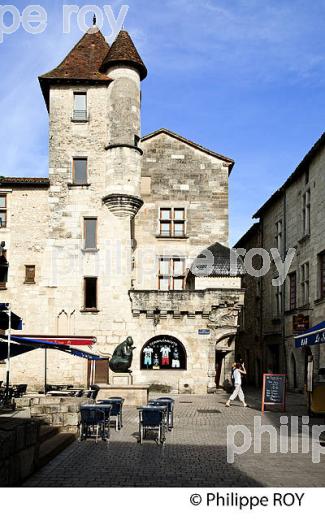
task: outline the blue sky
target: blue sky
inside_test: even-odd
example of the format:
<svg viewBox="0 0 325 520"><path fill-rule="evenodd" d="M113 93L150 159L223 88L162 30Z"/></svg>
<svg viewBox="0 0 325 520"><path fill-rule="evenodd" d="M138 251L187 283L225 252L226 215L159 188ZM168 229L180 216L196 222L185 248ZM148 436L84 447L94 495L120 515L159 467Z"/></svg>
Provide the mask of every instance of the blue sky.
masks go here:
<svg viewBox="0 0 325 520"><path fill-rule="evenodd" d="M63 34L63 4L90 5L112 5L116 17L122 4L129 5L125 26L132 36L149 70L148 78L143 82L142 134L146 134L160 127L166 127L235 160L236 164L230 178L230 244L234 243L252 224L251 216L289 175L324 130L325 100L325 0L196 0L140 0L81 2L76 0L64 2L37 0L48 12L48 26L42 34L32 35L21 29L5 37L0 46L0 117L0 174L11 176L47 176L47 154L48 120L37 77L57 65L82 35L73 17L70 34ZM22 11L29 2L13 0L10 4ZM102 32L110 40L110 26L106 20Z"/></svg>

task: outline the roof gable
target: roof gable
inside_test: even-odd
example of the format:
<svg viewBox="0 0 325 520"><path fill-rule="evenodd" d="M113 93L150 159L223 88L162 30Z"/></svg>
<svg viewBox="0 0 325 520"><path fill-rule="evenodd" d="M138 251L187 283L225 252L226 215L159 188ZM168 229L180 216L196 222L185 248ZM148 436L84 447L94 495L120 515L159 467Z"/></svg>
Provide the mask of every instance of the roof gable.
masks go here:
<svg viewBox="0 0 325 520"><path fill-rule="evenodd" d="M229 173L230 173L235 163L233 159L227 157L215 152L200 145L170 130L163 128L158 130L146 135L147 136L142 137L141 141L144 142L149 140L161 134L165 134L172 138L179 140L183 143L211 156L223 161L227 163L229 167Z"/></svg>

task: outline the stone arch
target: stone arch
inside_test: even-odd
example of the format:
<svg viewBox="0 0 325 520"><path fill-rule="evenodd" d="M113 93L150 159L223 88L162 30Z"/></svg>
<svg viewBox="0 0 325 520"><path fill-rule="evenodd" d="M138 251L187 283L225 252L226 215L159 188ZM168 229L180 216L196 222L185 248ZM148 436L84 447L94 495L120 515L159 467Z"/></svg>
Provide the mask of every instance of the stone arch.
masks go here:
<svg viewBox="0 0 325 520"><path fill-rule="evenodd" d="M218 337L214 346L213 357L214 355L214 381L213 386L217 387L220 386L226 387L230 382L229 375L231 371L231 366L234 361L235 351L235 347L234 343L236 338L236 330L228 330Z"/></svg>
<svg viewBox="0 0 325 520"><path fill-rule="evenodd" d="M57 335L67 335L69 332L69 320L67 312L63 309L62 309L57 316Z"/></svg>

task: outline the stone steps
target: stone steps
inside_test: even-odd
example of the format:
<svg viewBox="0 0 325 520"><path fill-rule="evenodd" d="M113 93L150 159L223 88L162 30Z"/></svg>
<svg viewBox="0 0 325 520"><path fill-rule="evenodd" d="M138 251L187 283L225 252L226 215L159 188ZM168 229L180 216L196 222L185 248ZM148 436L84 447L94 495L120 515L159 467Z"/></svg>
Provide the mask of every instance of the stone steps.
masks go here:
<svg viewBox="0 0 325 520"><path fill-rule="evenodd" d="M47 427L47 429L43 431L43 440L41 436L41 442L39 450L38 469L45 465L66 448L76 439L76 434L67 432L60 432L59 428L51 427Z"/></svg>

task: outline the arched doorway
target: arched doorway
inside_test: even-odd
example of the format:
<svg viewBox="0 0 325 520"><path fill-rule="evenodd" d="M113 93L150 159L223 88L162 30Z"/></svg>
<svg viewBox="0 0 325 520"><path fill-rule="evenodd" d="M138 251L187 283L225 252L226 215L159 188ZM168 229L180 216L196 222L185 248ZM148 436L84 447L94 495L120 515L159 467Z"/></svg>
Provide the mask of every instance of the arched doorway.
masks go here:
<svg viewBox="0 0 325 520"><path fill-rule="evenodd" d="M228 375L230 374L231 368L231 364L235 358L233 356L229 356L229 354L234 354L234 346L232 347L236 334L233 332L228 332L218 339L216 344L215 357L215 384L216 388L223 386L226 380L229 379Z"/></svg>
<svg viewBox="0 0 325 520"><path fill-rule="evenodd" d="M175 337L167 335L160 335L152 338L143 345L140 356L140 366L141 370L186 370L187 366L187 357L184 345Z"/></svg>

